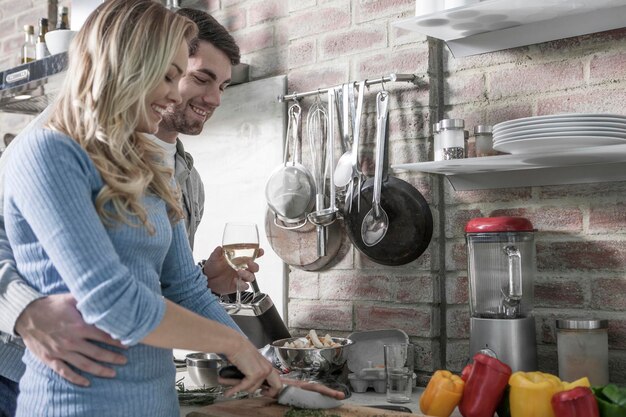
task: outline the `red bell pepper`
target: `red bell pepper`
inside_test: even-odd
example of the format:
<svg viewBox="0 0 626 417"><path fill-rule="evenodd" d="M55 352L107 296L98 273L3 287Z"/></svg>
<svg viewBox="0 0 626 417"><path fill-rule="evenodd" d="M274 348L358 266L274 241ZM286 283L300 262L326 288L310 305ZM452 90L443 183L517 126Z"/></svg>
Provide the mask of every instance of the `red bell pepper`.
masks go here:
<svg viewBox="0 0 626 417"><path fill-rule="evenodd" d="M470 373L473 366L474 365L470 363L463 368L461 375L461 379L466 382L468 378Z"/></svg>
<svg viewBox="0 0 626 417"><path fill-rule="evenodd" d="M493 417L504 393L511 375L512 371L510 367L497 359L478 352L473 359L474 362L467 378L462 399L459 405L459 411L463 417Z"/></svg>
<svg viewBox="0 0 626 417"><path fill-rule="evenodd" d="M551 402L555 417L599 417L600 413L599 412L598 404L590 388L580 386L569 390L559 392L553 395Z"/></svg>

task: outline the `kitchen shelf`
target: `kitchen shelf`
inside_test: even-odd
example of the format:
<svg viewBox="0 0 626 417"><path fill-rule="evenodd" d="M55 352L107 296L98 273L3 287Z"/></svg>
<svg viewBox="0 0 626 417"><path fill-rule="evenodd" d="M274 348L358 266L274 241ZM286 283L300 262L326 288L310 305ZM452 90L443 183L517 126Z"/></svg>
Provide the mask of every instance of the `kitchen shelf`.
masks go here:
<svg viewBox="0 0 626 417"><path fill-rule="evenodd" d="M626 144L579 148L553 153L533 153L471 158L452 160L400 164L392 165L392 169L442 174L446 176L456 191L469 190L569 184L620 181L626 180Z"/></svg>
<svg viewBox="0 0 626 417"><path fill-rule="evenodd" d="M411 31L415 31L445 41L454 57L463 57L593 33L626 27L626 1L622 0L484 0L471 5L443 10L429 14L416 16L396 22L394 26Z"/></svg>

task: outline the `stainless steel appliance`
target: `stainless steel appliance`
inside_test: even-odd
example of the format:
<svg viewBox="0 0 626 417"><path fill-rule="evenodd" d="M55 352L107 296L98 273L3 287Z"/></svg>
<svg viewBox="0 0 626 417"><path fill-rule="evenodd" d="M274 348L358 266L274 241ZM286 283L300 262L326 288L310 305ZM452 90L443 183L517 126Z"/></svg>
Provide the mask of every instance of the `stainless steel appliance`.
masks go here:
<svg viewBox="0 0 626 417"><path fill-rule="evenodd" d="M466 226L466 239L467 243L470 316L470 358L476 353L482 351L493 355L510 366L513 371L531 371L537 369L537 359L535 337L535 320L532 315L533 301L533 284L536 267L536 257L533 226L530 220L520 217L473 218Z"/></svg>
<svg viewBox="0 0 626 417"><path fill-rule="evenodd" d="M258 348L262 348L276 340L291 337L287 328L270 297L266 294L258 292L258 287L255 287L255 292L243 292L241 298L241 306L229 299L220 301L222 305L252 343Z"/></svg>

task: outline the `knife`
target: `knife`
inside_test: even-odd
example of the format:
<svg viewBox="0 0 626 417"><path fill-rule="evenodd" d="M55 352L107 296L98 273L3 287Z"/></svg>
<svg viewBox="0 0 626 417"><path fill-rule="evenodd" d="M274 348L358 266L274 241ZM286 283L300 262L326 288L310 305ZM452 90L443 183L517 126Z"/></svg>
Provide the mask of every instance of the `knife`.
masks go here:
<svg viewBox="0 0 626 417"><path fill-rule="evenodd" d="M307 390L291 385L284 385L277 398L278 403L283 405L292 406L305 409L328 409L338 407L342 405L341 401L317 392ZM242 379L246 376L234 365L227 365L219 369L218 374L221 378L228 379Z"/></svg>

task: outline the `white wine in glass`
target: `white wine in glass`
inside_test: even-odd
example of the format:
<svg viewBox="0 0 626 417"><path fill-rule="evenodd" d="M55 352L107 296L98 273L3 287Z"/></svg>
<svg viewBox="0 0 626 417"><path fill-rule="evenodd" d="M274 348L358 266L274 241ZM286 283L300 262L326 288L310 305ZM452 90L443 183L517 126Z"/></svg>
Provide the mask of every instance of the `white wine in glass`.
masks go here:
<svg viewBox="0 0 626 417"><path fill-rule="evenodd" d="M252 261L256 258L260 244L248 243L237 243L235 244L224 244L223 247L227 261L232 268L236 270L245 269L247 268L248 261Z"/></svg>
<svg viewBox="0 0 626 417"><path fill-rule="evenodd" d="M227 261L232 268L236 270L246 269L248 266L248 262L253 261L257 257L259 248L259 237L257 225L253 223L226 223L223 234L222 245L225 255ZM239 308L241 304L241 279L237 278L237 294L236 303Z"/></svg>

